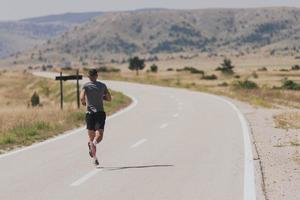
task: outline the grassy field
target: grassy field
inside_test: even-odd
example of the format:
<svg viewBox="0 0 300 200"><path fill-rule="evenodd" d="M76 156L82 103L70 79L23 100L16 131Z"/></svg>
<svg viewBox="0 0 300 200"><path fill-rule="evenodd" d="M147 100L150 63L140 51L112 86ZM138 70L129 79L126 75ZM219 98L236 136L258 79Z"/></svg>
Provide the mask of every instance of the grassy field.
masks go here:
<svg viewBox="0 0 300 200"><path fill-rule="evenodd" d="M182 71L178 72L175 68L171 71L160 71L157 73L145 72L145 70L137 77L134 72L110 73L102 73L100 78L114 80L119 80L166 86L171 87L185 88L197 91L201 91L226 96L244 101L254 105L268 108L275 107L285 107L300 108L300 104L299 100L300 96L300 90L291 90L282 88L284 79L292 80L296 83L300 82L300 71L292 71L287 67L285 68L267 68L267 71L261 71L261 68L246 69L244 68L236 68L234 75L225 75L212 69L204 71L206 77L209 77L214 74L217 78L212 80L203 79L203 74L193 74L188 71ZM253 82L258 86L255 88L248 88L244 81L249 81Z"/></svg>
<svg viewBox="0 0 300 200"><path fill-rule="evenodd" d="M241 100L252 104L253 105L269 108L274 107L285 107L300 108L300 90L290 90L282 87L284 79L291 80L299 84L300 80L300 70L291 70L292 66L296 65L300 61L292 57L273 57L253 56L249 55L244 57L236 58L234 57L230 58L235 67L233 75L225 75L220 72L215 70L222 62L222 58L211 58L201 57L189 60L182 59L169 61L147 62L144 70L140 72L140 76L136 76L135 73L128 70L128 64L116 65L118 64L108 64L108 66L121 69L122 73L101 73L101 79L119 80L166 86L170 87L187 88L192 90L208 92ZM186 67L192 67L203 72L205 76L201 74L193 73L189 71L179 71ZM243 87L246 80L256 83L258 87L250 89ZM159 69L158 73L147 72L152 64L156 64ZM216 76L216 80L211 78L212 74Z"/></svg>
<svg viewBox="0 0 300 200"><path fill-rule="evenodd" d="M76 92L75 94L76 87L72 84L67 83L64 85L65 97L65 104L63 112L60 110L59 103L60 98L58 82L51 80L37 77L25 72L1 72L0 77L0 152L14 148L34 143L62 133L67 130L81 126L84 124L85 112L85 108L77 109L76 106ZM131 100L127 97L120 93L112 91L113 101L109 103L105 103L105 108L108 114L110 114L130 104ZM41 105L37 107L31 107L30 102L31 97L34 92L39 93Z"/></svg>

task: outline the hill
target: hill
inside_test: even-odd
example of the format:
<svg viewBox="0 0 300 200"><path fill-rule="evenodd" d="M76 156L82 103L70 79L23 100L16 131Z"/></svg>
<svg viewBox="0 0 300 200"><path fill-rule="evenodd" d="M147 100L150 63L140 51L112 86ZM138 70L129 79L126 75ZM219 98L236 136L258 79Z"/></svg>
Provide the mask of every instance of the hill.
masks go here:
<svg viewBox="0 0 300 200"><path fill-rule="evenodd" d="M90 13L71 13L59 15L54 15L35 18L28 19L17 21L4 22L0 22L0 59L11 54L26 50L31 48L51 38L58 36L67 30L72 27L80 24L86 22L91 19L102 14L101 12L94 12Z"/></svg>
<svg viewBox="0 0 300 200"><path fill-rule="evenodd" d="M128 12L120 12L106 13L65 33L58 37L39 47L34 53L39 55L40 61L49 62L56 62L75 61L84 64L88 61L92 60L96 62L114 61L121 62L133 55L141 55L150 59L155 59L162 55L189 53L192 55L205 54L211 56L229 52L239 56L245 54L261 52L270 54L283 53L295 53L299 52L300 46L300 9L294 8L257 8L253 9L213 9L191 10L143 10ZM29 59L32 52L26 54Z"/></svg>

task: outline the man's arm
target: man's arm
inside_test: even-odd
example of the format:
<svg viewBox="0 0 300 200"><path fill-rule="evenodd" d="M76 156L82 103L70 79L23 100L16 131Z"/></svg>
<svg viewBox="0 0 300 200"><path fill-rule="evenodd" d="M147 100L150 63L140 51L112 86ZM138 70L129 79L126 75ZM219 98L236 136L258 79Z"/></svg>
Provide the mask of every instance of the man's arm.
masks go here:
<svg viewBox="0 0 300 200"><path fill-rule="evenodd" d="M103 99L106 101L110 101L108 102L112 101L112 97L108 89L106 89L105 94L103 97Z"/></svg>
<svg viewBox="0 0 300 200"><path fill-rule="evenodd" d="M82 105L86 106L86 93L84 89L82 89L80 94L80 98Z"/></svg>

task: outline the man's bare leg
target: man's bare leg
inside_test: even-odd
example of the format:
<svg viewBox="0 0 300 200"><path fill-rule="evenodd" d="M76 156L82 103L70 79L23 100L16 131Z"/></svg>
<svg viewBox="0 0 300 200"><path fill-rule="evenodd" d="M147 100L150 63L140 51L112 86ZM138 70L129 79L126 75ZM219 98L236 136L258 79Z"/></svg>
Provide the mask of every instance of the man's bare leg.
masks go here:
<svg viewBox="0 0 300 200"><path fill-rule="evenodd" d="M96 150L93 142L95 138L96 134L94 130L88 130L89 140L89 145L91 153L90 152L91 157L95 157L96 155Z"/></svg>
<svg viewBox="0 0 300 200"><path fill-rule="evenodd" d="M95 133L94 144L99 144L103 139L104 130L103 129L99 129L95 131Z"/></svg>
<svg viewBox="0 0 300 200"><path fill-rule="evenodd" d="M98 144L102 141L103 137L104 130L102 129L97 130L95 132L95 136L93 142L93 144L95 148L95 151L96 149L97 144ZM95 157L97 160L96 155L96 151L95 152Z"/></svg>
<svg viewBox="0 0 300 200"><path fill-rule="evenodd" d="M89 142L93 143L94 139L96 134L94 130L88 130L89 140Z"/></svg>

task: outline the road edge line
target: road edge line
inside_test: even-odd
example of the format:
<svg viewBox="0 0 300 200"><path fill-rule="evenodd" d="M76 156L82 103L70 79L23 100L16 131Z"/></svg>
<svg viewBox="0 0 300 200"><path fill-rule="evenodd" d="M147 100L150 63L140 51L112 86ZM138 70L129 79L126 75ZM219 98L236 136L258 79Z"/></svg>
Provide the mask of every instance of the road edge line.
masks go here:
<svg viewBox="0 0 300 200"><path fill-rule="evenodd" d="M236 113L237 114L241 124L243 134L244 144L244 157L245 155L244 164L244 185L243 200L256 200L256 192L254 162L252 148L251 141L250 137L251 133L250 129L249 124L244 115L237 107L235 104L228 100L224 98L215 95L204 93L202 93L213 97L216 99L220 100L230 106Z"/></svg>

